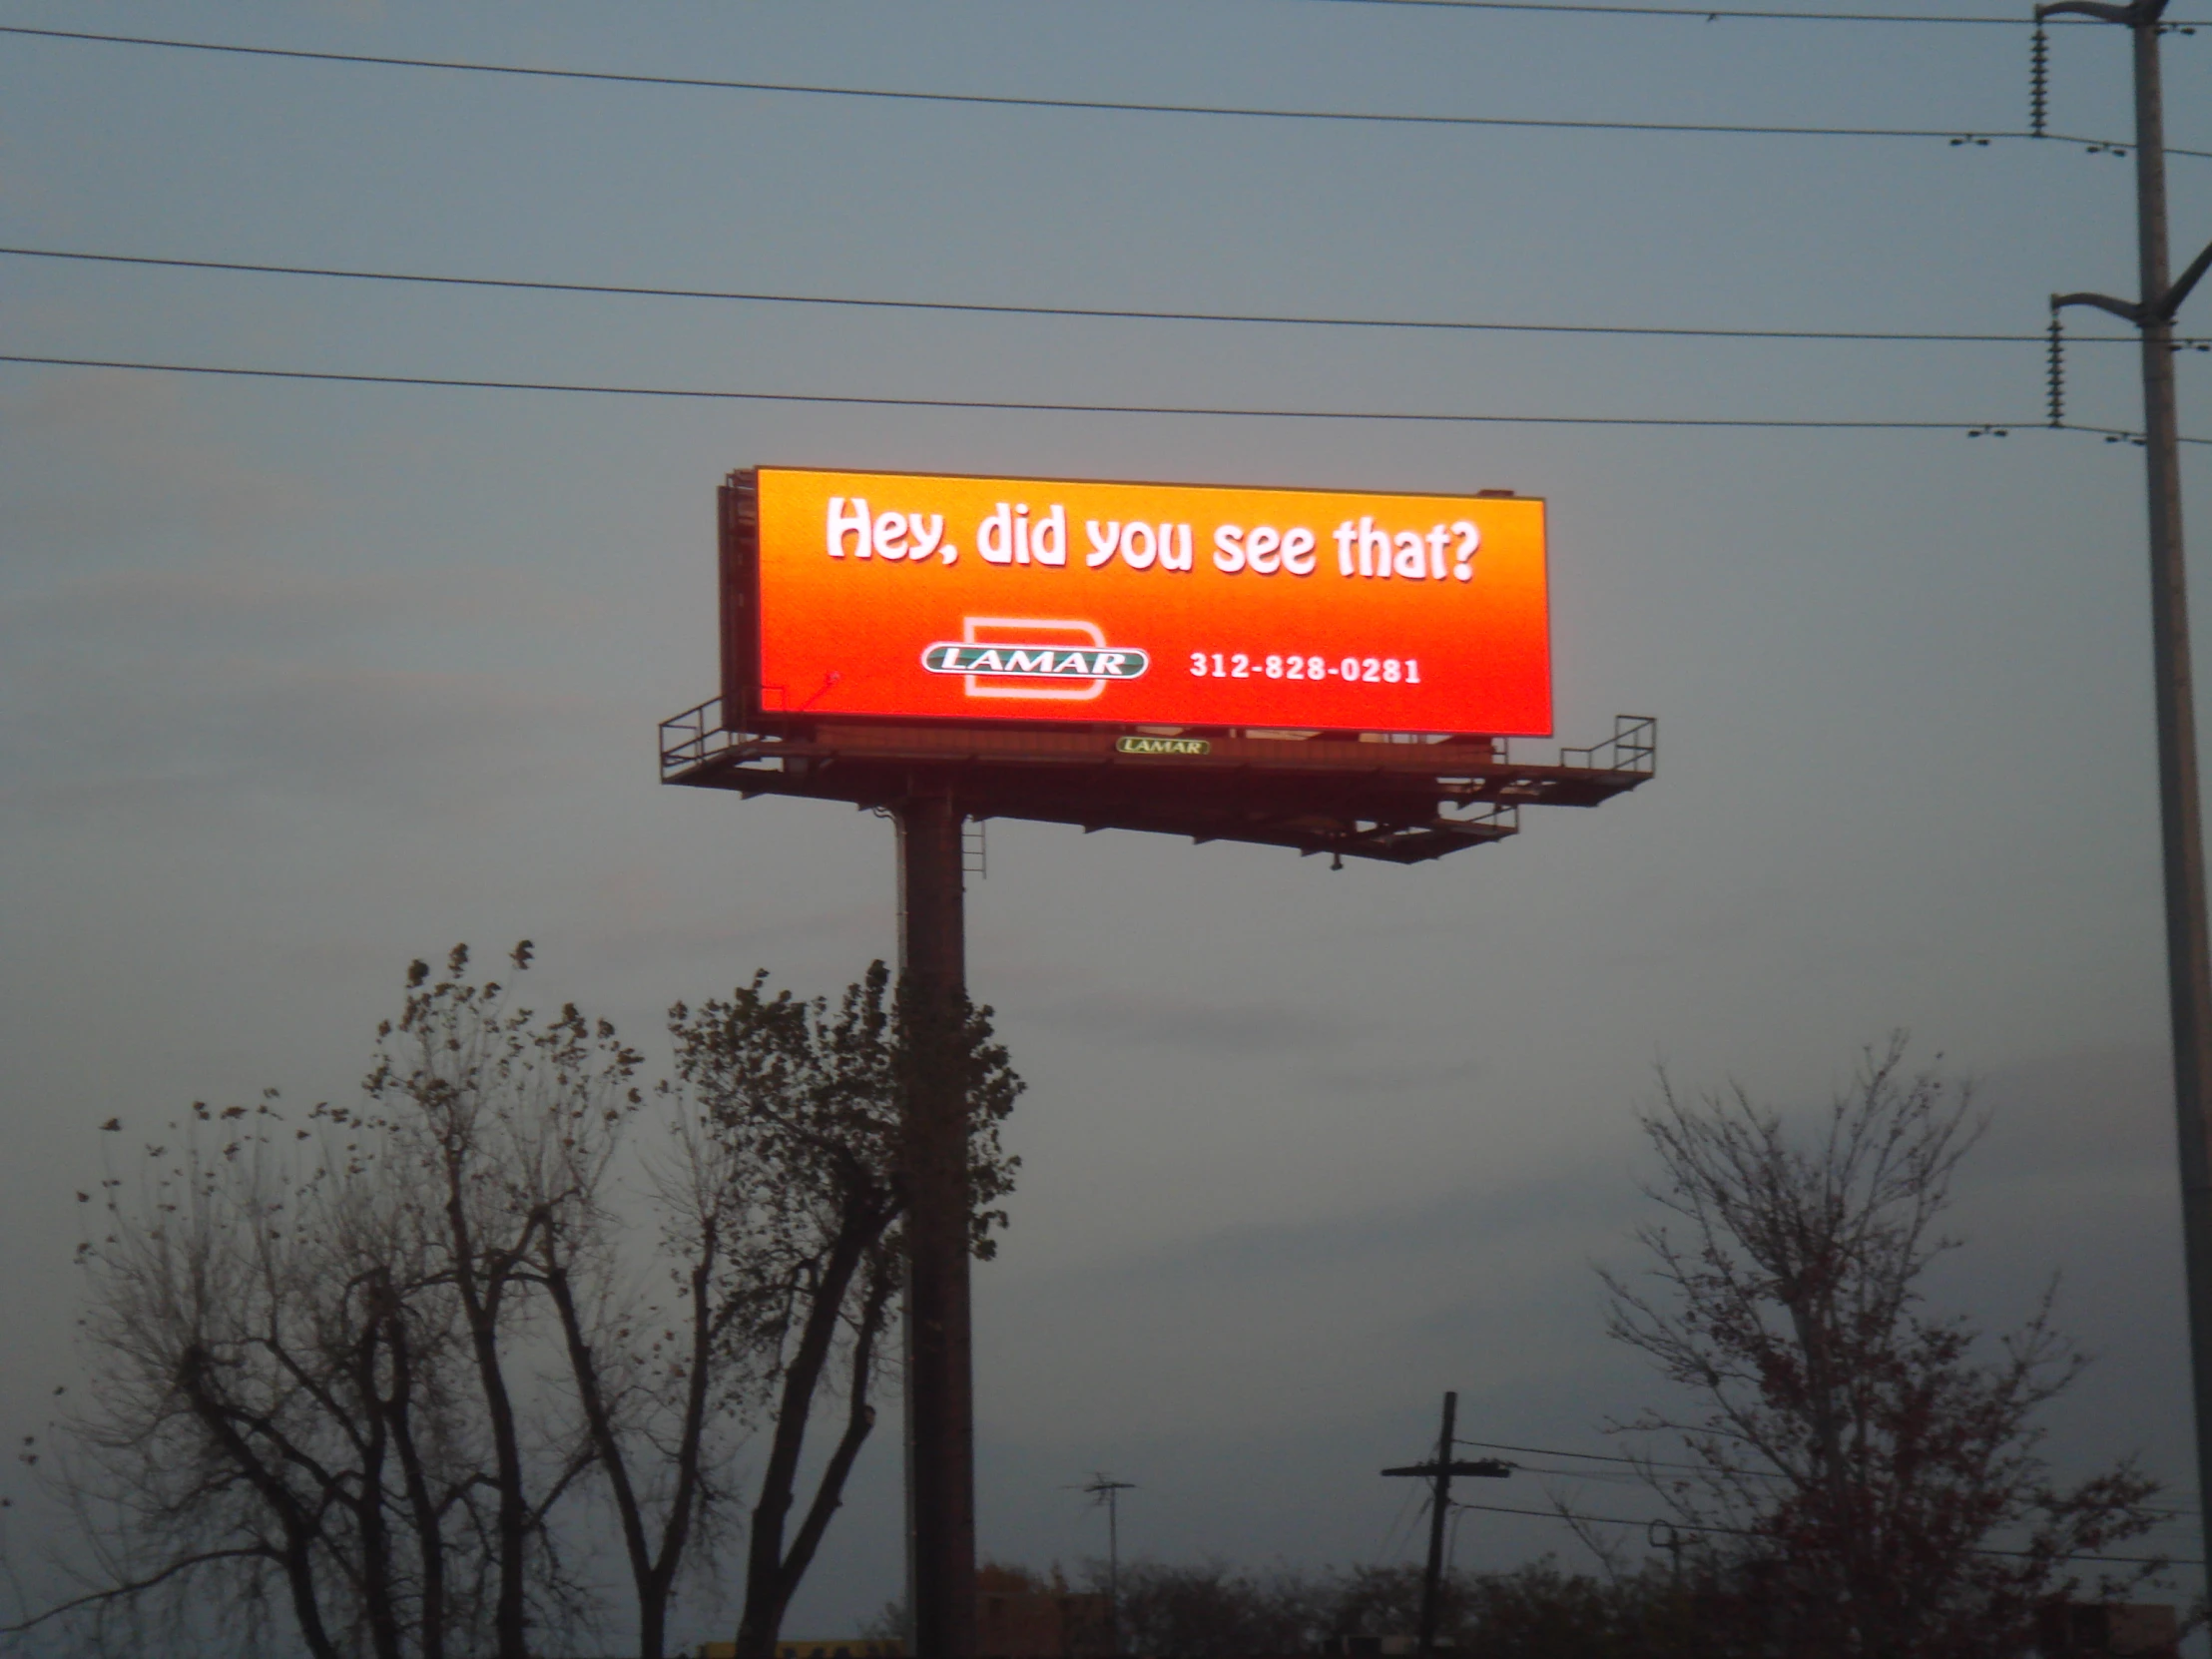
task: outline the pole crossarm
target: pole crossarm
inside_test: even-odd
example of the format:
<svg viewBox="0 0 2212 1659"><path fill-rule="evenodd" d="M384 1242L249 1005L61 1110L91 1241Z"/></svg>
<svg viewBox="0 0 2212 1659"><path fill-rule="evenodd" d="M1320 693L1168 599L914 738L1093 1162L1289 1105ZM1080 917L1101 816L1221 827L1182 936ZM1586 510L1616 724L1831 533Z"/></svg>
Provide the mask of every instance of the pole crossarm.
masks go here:
<svg viewBox="0 0 2212 1659"><path fill-rule="evenodd" d="M1457 1476L1486 1477L1509 1477L1513 1471L1512 1463L1497 1459L1455 1460L1445 1464L1432 1462L1382 1469L1382 1476L1406 1476L1432 1479L1441 1473Z"/></svg>
<svg viewBox="0 0 2212 1659"><path fill-rule="evenodd" d="M2183 273L2169 287L2165 296L2158 308L2164 321L2172 321L2190 292L2212 266L2212 244L2208 244Z"/></svg>
<svg viewBox="0 0 2212 1659"><path fill-rule="evenodd" d="M2156 20L2165 11L2168 0L2137 0L2131 5L2106 4L2098 0L2054 0L2054 3L2040 4L2034 8L2035 19L2039 22L2049 17L2071 15L2128 26Z"/></svg>
<svg viewBox="0 0 2212 1659"><path fill-rule="evenodd" d="M2070 306L2091 306L2121 317L2136 326L2141 326L2145 319L2144 308L2136 303L2097 293L2078 292L2066 294L2053 294L2049 302L2053 311Z"/></svg>
<svg viewBox="0 0 2212 1659"><path fill-rule="evenodd" d="M2097 293L2085 292L2052 295L2050 301L2053 310L2071 306L2088 306L2104 310L2140 327L2151 321L2171 323L2193 289L2212 268L2212 244L2208 244L2175 280L2169 284L2164 294L2155 304L2128 301Z"/></svg>

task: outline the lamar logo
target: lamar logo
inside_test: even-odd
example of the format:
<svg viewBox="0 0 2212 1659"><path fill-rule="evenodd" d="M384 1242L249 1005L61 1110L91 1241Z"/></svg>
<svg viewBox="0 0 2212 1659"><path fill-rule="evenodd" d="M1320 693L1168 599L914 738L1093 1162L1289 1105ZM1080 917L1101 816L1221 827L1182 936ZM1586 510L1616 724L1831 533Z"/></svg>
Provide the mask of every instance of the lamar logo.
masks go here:
<svg viewBox="0 0 2212 1659"><path fill-rule="evenodd" d="M1147 673L1150 656L1140 649L1108 646L1098 625L1081 621L980 617L963 618L963 640L932 643L921 653L921 665L931 673L963 676L967 697L1084 701L1098 699L1109 681L1137 679Z"/></svg>
<svg viewBox="0 0 2212 1659"><path fill-rule="evenodd" d="M1062 647L945 643L933 645L923 653L923 665L935 673L1011 675L1061 679L1133 679L1144 675L1149 663L1145 652L1125 649L1071 649Z"/></svg>
<svg viewBox="0 0 2212 1659"><path fill-rule="evenodd" d="M1124 736L1117 739L1116 750L1120 754L1147 756L1206 756L1211 754L1211 744L1209 740L1147 736Z"/></svg>

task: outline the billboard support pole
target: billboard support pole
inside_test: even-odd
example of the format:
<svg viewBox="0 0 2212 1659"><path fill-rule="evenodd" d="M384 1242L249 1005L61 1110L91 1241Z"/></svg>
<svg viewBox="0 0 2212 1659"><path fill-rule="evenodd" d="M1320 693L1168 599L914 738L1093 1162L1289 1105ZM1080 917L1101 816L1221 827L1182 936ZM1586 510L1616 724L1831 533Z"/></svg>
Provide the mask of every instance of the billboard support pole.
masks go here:
<svg viewBox="0 0 2212 1659"><path fill-rule="evenodd" d="M2122 316L2141 331L2157 742L2170 1012L2200 1502L2212 1493L2212 1131L2206 1091L2212 1087L2212 947L2208 947L2205 868L2187 609L2172 326L2179 307L2212 262L2212 247L2199 256L2178 280L2171 280L2159 47L2168 0L2136 0L2124 5L2060 0L2035 7L2035 16L2077 15L2126 26L2132 34L2138 202L2139 300L2131 302L2099 294L2054 294L2051 307L2085 304ZM2212 1510L2204 1523L2212 1540Z"/></svg>
<svg viewBox="0 0 2212 1659"><path fill-rule="evenodd" d="M908 1610L913 1652L921 1659L966 1659L974 1652L975 1552L967 1100L951 1044L960 1031L965 999L961 809L948 789L913 794L898 806L900 988L918 1053L903 1099L907 1173L905 1340L905 1422Z"/></svg>

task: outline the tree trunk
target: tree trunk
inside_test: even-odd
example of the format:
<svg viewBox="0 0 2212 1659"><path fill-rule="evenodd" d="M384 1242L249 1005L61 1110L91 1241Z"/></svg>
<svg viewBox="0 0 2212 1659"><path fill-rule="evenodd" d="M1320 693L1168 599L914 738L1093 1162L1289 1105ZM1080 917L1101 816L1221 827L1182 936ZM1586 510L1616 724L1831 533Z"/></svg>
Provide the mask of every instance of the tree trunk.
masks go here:
<svg viewBox="0 0 2212 1659"><path fill-rule="evenodd" d="M549 1234L542 1265L543 1284L558 1314L571 1371L594 1450L608 1478L638 1599L642 1659L663 1659L666 1592L656 1593L654 1567L642 1510L630 1474L625 1449L606 1401L590 1341L584 1330L566 1263L556 1259L556 1244Z"/></svg>
<svg viewBox="0 0 2212 1659"><path fill-rule="evenodd" d="M784 1608L808 1569L832 1516L841 1503L841 1490L864 1440L872 1429L875 1413L868 1396L872 1379L873 1352L895 1281L893 1268L879 1264L871 1278L855 1342L849 1382L847 1422L820 1480L814 1501L783 1563L777 1608L779 1629Z"/></svg>
<svg viewBox="0 0 2212 1659"><path fill-rule="evenodd" d="M418 1649L421 1659L443 1659L445 1642L445 1557L442 1509L433 1497L412 1426L413 1361L405 1330L403 1313L387 1300L385 1319L385 1346L392 1359L391 1394L372 1396L376 1408L385 1419L400 1466L406 1504L416 1538L421 1581Z"/></svg>
<svg viewBox="0 0 2212 1659"><path fill-rule="evenodd" d="M377 1406L378 1322L371 1315L358 1345L354 1385L368 1419L361 1443L361 1470L352 1502L361 1538L361 1592L372 1652L376 1659L400 1659L401 1635L395 1596L392 1541L384 1509L384 1464L389 1448L386 1420Z"/></svg>
<svg viewBox="0 0 2212 1659"><path fill-rule="evenodd" d="M300 1635L312 1659L339 1659L338 1652L325 1627L316 1590L312 1552L317 1533L316 1523L281 1480L255 1453L222 1403L206 1385L207 1355L197 1347L186 1350L178 1381L190 1406L233 1462L277 1517L285 1539L278 1554Z"/></svg>
<svg viewBox="0 0 2212 1659"><path fill-rule="evenodd" d="M723 1325L711 1307L712 1270L720 1252L720 1230L710 1219L703 1227L700 1255L690 1275L693 1347L677 1458L677 1483L658 1556L641 1597L641 1634L649 1633L652 1645L643 1648L644 1659L661 1659L667 1604L688 1541L699 1490L715 1349Z"/></svg>
<svg viewBox="0 0 2212 1659"><path fill-rule="evenodd" d="M531 1525L514 1414L499 1351L497 1322L505 1275L491 1274L481 1281L466 1214L459 1157L448 1150L446 1211L455 1263L454 1281L461 1299L492 1435L495 1459L497 1582L494 1618L495 1659L527 1659L526 1551Z"/></svg>
<svg viewBox="0 0 2212 1659"><path fill-rule="evenodd" d="M789 1587L784 1552L784 1524L793 1502L793 1490L813 1401L830 1352L845 1296L866 1252L888 1223L887 1215L872 1225L850 1205L841 1219L840 1234L815 1288L798 1350L786 1369L771 1455L754 1512L749 1549L746 1601L738 1632L736 1659L773 1659Z"/></svg>

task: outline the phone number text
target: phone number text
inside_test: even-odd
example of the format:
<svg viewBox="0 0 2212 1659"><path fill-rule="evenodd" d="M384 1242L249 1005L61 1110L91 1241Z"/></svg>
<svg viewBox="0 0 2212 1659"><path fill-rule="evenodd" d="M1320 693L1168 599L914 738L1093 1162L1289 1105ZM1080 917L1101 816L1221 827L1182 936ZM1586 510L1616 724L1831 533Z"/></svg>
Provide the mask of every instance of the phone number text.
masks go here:
<svg viewBox="0 0 2212 1659"><path fill-rule="evenodd" d="M1194 678L1261 679L1301 681L1337 681L1378 684L1420 684L1421 680L1418 659L1350 656L1334 659L1318 655L1305 655L1190 652L1190 673Z"/></svg>

